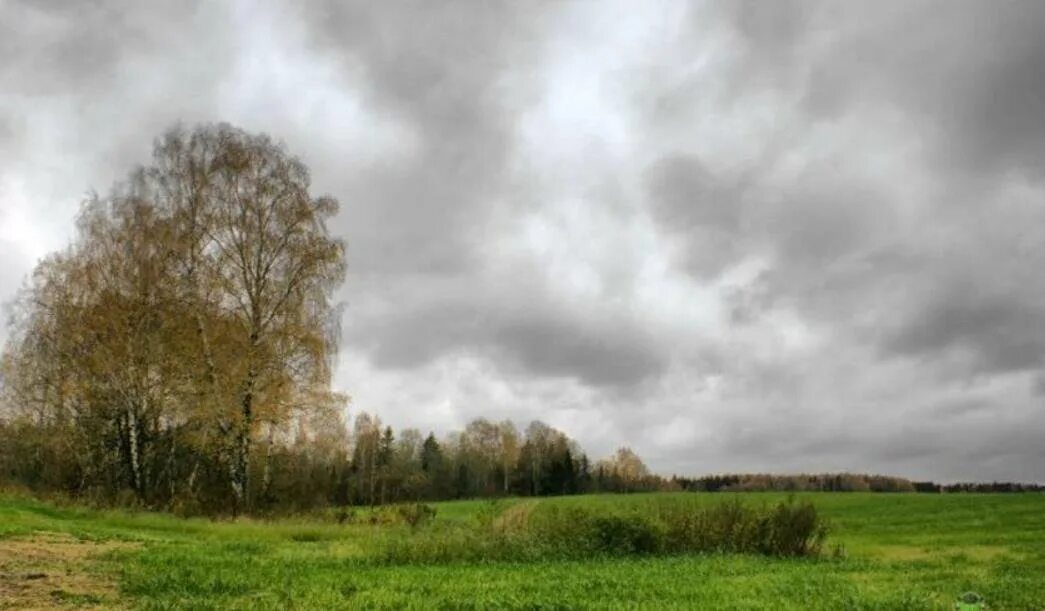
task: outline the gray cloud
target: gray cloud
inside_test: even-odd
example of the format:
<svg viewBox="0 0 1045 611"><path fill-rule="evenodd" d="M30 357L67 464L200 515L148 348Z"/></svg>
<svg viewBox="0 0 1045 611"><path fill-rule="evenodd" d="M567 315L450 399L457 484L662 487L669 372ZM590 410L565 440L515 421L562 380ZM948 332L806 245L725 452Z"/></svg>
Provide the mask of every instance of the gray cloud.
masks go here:
<svg viewBox="0 0 1045 611"><path fill-rule="evenodd" d="M884 345L885 349L908 355L929 356L946 351L963 351L976 360L975 367L991 373L1038 368L1045 357L1045 310L1040 295L1030 295L1025 291L991 294L995 287L973 282L956 282L950 286L942 286L913 308L909 318L888 336Z"/></svg>
<svg viewBox="0 0 1045 611"><path fill-rule="evenodd" d="M637 384L664 371L670 359L659 338L642 327L642 321L622 313L580 312L555 302L540 285L532 284L525 290L530 299L523 305L504 298L517 298L522 292L477 291L471 287L444 283L444 294L414 294L404 301L401 295L385 295L357 311L358 315L346 330L344 339L347 350L363 348L369 352L374 365L381 368L406 370L419 368L448 355L463 354L493 359L508 376L525 378L532 377L571 378L595 387L625 387Z"/></svg>
<svg viewBox="0 0 1045 611"><path fill-rule="evenodd" d="M711 173L695 156L680 154L669 154L653 163L646 171L645 179L653 216L665 234L681 239L684 245L681 262L686 268L700 276L713 276L721 271L723 266L733 261L741 255L742 243L740 239L743 188Z"/></svg>
<svg viewBox="0 0 1045 611"><path fill-rule="evenodd" d="M721 179L708 171L698 159L684 155L670 155L659 160L649 169L648 184L656 205L654 211L666 227L681 231L690 231L703 227L709 227L733 233L739 229L739 206L737 189L727 184L720 184Z"/></svg>
<svg viewBox="0 0 1045 611"><path fill-rule="evenodd" d="M586 384L597 386L625 386L636 384L664 370L668 356L663 351L663 346L657 344L639 329L626 323L616 324L609 320L596 325L589 321L564 317L550 317L544 321L526 317L521 320L509 322L497 331L495 337L502 345L511 347L511 353L527 371L534 374L557 376L570 373Z"/></svg>
<svg viewBox="0 0 1045 611"><path fill-rule="evenodd" d="M357 222L347 224L355 263L361 270L405 271L430 270L434 273L454 273L474 265L474 232L482 231L484 219L499 202L507 175L513 140L511 104L501 85L510 68L520 69L535 51L527 34L527 16L508 3L434 5L424 2L380 6L368 3L329 2L307 15L321 52L336 56L344 68L363 72L368 105L403 122L417 140L409 154L363 170L347 185Z"/></svg>
<svg viewBox="0 0 1045 611"><path fill-rule="evenodd" d="M475 415L545 419L566 429L597 455L629 442L658 469L688 472L735 470L879 470L924 477L1040 479L1045 297L1038 261L1045 260L1045 140L1044 11L1039 3L928 2L852 5L811 1L671 4L365 3L222 5L6 2L0 8L0 240L4 255L0 297L8 299L34 258L66 241L80 195L91 186L100 190L147 156L150 140L172 122L227 121L275 135L312 168L315 186L341 199L343 211L332 225L350 248L339 387L393 424L450 428Z"/></svg>
<svg viewBox="0 0 1045 611"><path fill-rule="evenodd" d="M1045 78L1031 66L1041 64L1043 47L1037 34L1045 19L1037 3L1011 3L995 8L976 3L908 3L875 8L806 2L774 4L772 10L755 10L745 2L728 6L720 13L738 43L722 63L727 84L718 105L737 105L770 91L784 99L777 116L784 122L750 167L757 178L742 207L747 226L726 238L709 236L703 229L690 229L690 248L717 271L749 253L775 253L769 269L761 276L760 307L768 310L783 305L796 308L817 323L881 346L886 353L929 358L958 349L965 351L973 371L1010 371L1040 367L1041 282L1027 278L1034 261L1043 255L1040 240L1027 235L1028 223L1037 222L1040 195L1026 195L1022 201L1004 201L1015 176L1040 188L1043 144L1041 116ZM896 169L889 175L857 160L877 151L839 148L839 157L813 161L805 150L819 129L844 139L875 128L912 137L910 145L893 138L896 154L922 165ZM805 170L782 185L766 179L784 164L793 164L804 155ZM905 179L913 187L929 189L915 208L903 194ZM688 178L707 185L717 178L690 171ZM706 13L697 11L695 29L708 30ZM687 223L676 216L667 223L677 228ZM742 317L755 315L748 301ZM687 191L680 181L674 193ZM1007 283L1006 276L1026 279Z"/></svg>
<svg viewBox="0 0 1045 611"><path fill-rule="evenodd" d="M124 12L116 4L36 3L16 0L5 7L6 18L0 28L0 48L4 57L14 58L31 53L36 58L33 63L14 61L5 62L0 73L6 82L21 82L24 93L45 95L106 86L116 77L118 64L124 53L140 51L146 40L141 31L130 25Z"/></svg>
<svg viewBox="0 0 1045 611"><path fill-rule="evenodd" d="M832 119L845 111L877 103L892 106L917 118L923 135L936 141L939 161L959 171L976 174L1015 170L1040 176L1045 147L1040 117L1045 107L1045 79L1038 67L1045 58L1045 46L1039 33L1045 22L1045 9L1038 2L1020 1L994 6L972 1L955 2L923 1L876 6L812 2L774 3L773 10L754 10L750 4L737 3L728 19L749 44L745 67L758 67L793 78L786 86L804 90L804 102L814 118Z"/></svg>

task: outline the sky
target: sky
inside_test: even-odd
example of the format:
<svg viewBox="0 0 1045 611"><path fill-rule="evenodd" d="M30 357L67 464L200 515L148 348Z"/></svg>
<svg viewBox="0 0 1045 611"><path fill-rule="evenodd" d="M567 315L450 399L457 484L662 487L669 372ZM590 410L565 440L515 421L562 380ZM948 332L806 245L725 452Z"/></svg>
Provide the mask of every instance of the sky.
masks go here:
<svg viewBox="0 0 1045 611"><path fill-rule="evenodd" d="M351 395L350 414L371 411L391 425L446 433L477 417L547 422L575 438L595 458L628 444L658 473L859 471L943 480L1045 480L1045 3L1031 1L517 2L152 2L0 0L0 301L10 301L39 258L69 243L80 202L92 190L103 193L149 157L154 140L171 126L223 122L275 137L311 168L314 191L337 197L342 209L329 228L347 243L348 265L335 387Z"/></svg>

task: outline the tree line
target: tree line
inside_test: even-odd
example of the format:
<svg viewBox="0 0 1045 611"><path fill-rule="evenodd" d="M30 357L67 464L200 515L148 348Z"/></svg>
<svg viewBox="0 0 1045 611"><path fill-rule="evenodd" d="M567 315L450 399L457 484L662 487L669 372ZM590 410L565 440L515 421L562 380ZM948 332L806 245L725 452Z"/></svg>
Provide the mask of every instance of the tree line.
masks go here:
<svg viewBox="0 0 1045 611"><path fill-rule="evenodd" d="M610 457L593 463L575 441L562 432L540 421L533 421L521 432L512 421L493 422L484 418L475 419L464 428L439 439L432 432L425 435L410 427L396 434L390 426L382 426L378 417L363 413L356 417L351 436L352 452L335 503L373 505L393 502L507 496L548 496L607 491L619 492L660 489L665 480L651 474L638 456L628 448L621 448Z"/></svg>

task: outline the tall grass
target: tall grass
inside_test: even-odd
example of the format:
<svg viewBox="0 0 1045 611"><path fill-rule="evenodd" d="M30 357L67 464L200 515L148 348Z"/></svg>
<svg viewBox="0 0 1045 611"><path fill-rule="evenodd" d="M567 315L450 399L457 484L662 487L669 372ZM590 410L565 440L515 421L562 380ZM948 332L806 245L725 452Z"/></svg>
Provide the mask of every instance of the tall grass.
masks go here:
<svg viewBox="0 0 1045 611"><path fill-rule="evenodd" d="M738 553L785 557L812 556L820 553L827 531L825 522L811 503L789 499L773 504L753 505L734 499L719 504L701 505L654 502L640 506L614 507L524 502L499 511L481 511L470 524L441 524L388 540L382 558L391 563L442 563L456 561L522 561L700 553Z"/></svg>

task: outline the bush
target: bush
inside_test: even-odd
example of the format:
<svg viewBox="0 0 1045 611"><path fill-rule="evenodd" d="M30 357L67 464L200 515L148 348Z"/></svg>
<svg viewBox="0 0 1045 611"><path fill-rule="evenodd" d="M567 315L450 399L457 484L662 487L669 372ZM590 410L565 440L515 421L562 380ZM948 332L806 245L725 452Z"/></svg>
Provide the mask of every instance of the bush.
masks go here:
<svg viewBox="0 0 1045 611"><path fill-rule="evenodd" d="M593 531L596 551L614 555L647 554L656 553L662 550L664 536L662 528L652 520L637 516L609 516L597 516L591 522L591 527Z"/></svg>
<svg viewBox="0 0 1045 611"><path fill-rule="evenodd" d="M436 514L436 509L428 504L420 503L406 504L397 506L397 510L402 520L412 528L416 528L433 520Z"/></svg>
<svg viewBox="0 0 1045 611"><path fill-rule="evenodd" d="M760 551L765 554L783 556L794 556L817 555L820 551L827 532L826 526L811 502L795 503L792 498L787 501L779 503L768 516L762 518L763 535L759 543Z"/></svg>
<svg viewBox="0 0 1045 611"><path fill-rule="evenodd" d="M552 506L543 511L530 511L528 523L520 530L534 540L535 544L556 556L584 556L601 555L614 556L658 553L664 549L665 528L655 517L633 512L599 511L580 506L558 507Z"/></svg>
<svg viewBox="0 0 1045 611"><path fill-rule="evenodd" d="M825 524L812 504L789 499L773 505L750 506L734 499L722 503L699 505L660 502L628 508L598 506L521 503L508 508L498 517L485 516L471 524L445 525L414 536L390 540L384 559L393 562L423 562L566 559L664 554L709 553L743 553L776 556L810 556L819 554L827 531Z"/></svg>
<svg viewBox="0 0 1045 611"><path fill-rule="evenodd" d="M826 524L810 502L797 503L792 498L770 506L753 507L744 504L737 498L722 503L696 510L685 507L668 507L661 511L660 517L667 529L666 536L669 550L676 553L699 552L755 553L776 556L818 555L827 532Z"/></svg>

